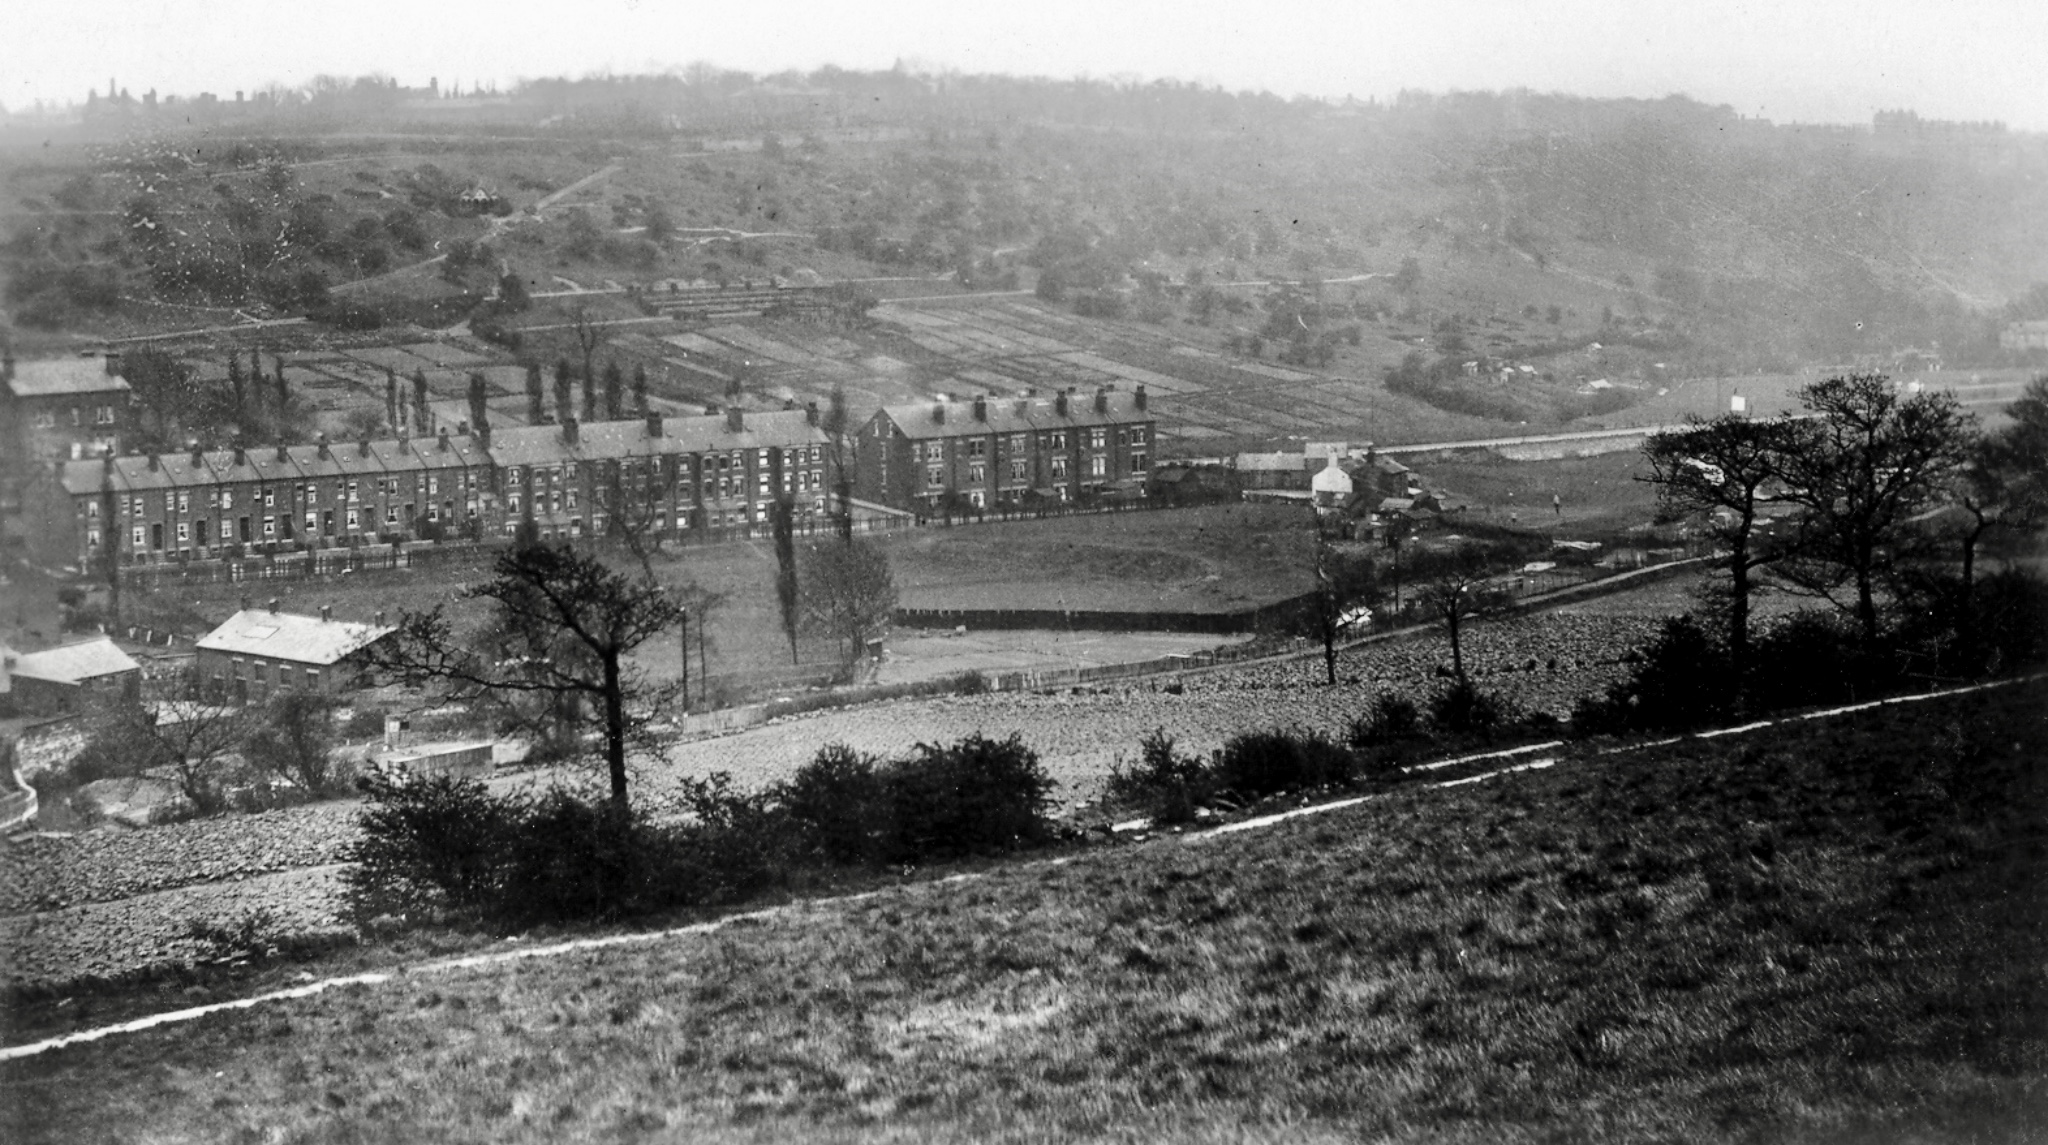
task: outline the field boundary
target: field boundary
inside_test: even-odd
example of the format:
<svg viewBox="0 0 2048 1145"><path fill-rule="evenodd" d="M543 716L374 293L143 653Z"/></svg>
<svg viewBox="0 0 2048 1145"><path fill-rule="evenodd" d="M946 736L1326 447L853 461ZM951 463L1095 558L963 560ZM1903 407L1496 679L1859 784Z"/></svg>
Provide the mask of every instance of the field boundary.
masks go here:
<svg viewBox="0 0 2048 1145"><path fill-rule="evenodd" d="M339 987L385 985L396 979L493 967L536 958L553 957L713 933L730 926L769 921L807 911L834 908L876 897L885 891L876 891L789 903L692 924L653 931L618 934L477 954L310 982L287 989L153 1015L0 1049L0 1062L22 1059L65 1047L279 1001L311 996ZM1688 739L1710 739L1774 726L1856 713L1884 706L1951 697L2048 679L2047 672L2022 677L1880 699L1740 725L1608 748L1596 754L1606 756L1678 743ZM1377 796L1357 796L1268 815L1174 838L1193 844L1356 806ZM1435 790L1461 786L1508 774L1551 767L1559 760L1546 756L1477 775L1428 785ZM1068 864L1079 856L1067 855L1003 866L1005 870ZM986 872L969 872L937 880L935 886L986 880ZM1527 747L1463 758L1463 762L1527 752ZM1413 772L1431 767L1427 764L1406 769Z"/></svg>

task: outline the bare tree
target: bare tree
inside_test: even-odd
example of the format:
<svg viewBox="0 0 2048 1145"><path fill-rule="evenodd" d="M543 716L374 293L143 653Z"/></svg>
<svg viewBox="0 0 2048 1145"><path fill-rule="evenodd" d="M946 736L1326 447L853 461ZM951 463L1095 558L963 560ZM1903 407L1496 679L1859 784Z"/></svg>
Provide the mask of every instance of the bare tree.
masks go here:
<svg viewBox="0 0 2048 1145"><path fill-rule="evenodd" d="M1642 449L1652 471L1645 479L1656 486L1664 515L1700 519L1707 533L1728 550L1731 605L1726 643L1735 681L1745 680L1749 659L1749 637L1753 571L1778 557L1780 551L1763 536L1767 507L1780 500L1780 475L1787 452L1798 444L1802 430L1788 419L1753 420L1729 414L1709 421L1695 420L1684 429L1650 436Z"/></svg>
<svg viewBox="0 0 2048 1145"><path fill-rule="evenodd" d="M585 399L585 420L593 420L595 412L595 390L596 380L594 362L596 352L606 339L607 329L598 319L594 318L585 303L579 302L570 308L570 329L582 358L582 376Z"/></svg>
<svg viewBox="0 0 2048 1145"><path fill-rule="evenodd" d="M1373 563L1365 558L1337 550L1326 537L1319 519L1316 526L1312 560L1316 584L1310 599L1308 626L1323 645L1327 684L1337 684L1337 644L1345 629L1347 617L1376 600L1379 594Z"/></svg>
<svg viewBox="0 0 2048 1145"><path fill-rule="evenodd" d="M843 386L835 383L820 425L827 438L828 480L836 501L834 516L842 541L850 544L853 538L852 494L853 478L853 428L851 413Z"/></svg>
<svg viewBox="0 0 2048 1145"><path fill-rule="evenodd" d="M278 692L263 706L257 718L251 720L241 749L250 763L291 782L310 794L323 794L334 790L342 779L332 755L336 742L333 721L335 704L329 697L305 689Z"/></svg>
<svg viewBox="0 0 2048 1145"><path fill-rule="evenodd" d="M159 768L170 771L180 794L201 814L215 813L226 808L226 760L240 748L251 725L249 710L201 686L197 677L187 673L180 676L147 704L115 703L102 707L88 724L86 751L107 760L113 773L132 774Z"/></svg>
<svg viewBox="0 0 2048 1145"><path fill-rule="evenodd" d="M1801 508L1797 558L1780 564L1795 583L1853 612L1867 647L1876 645L1879 627L1876 593L1917 538L1910 519L1934 502L1961 468L1972 419L1951 394L1926 393L1903 396L1883 375L1854 375L1823 380L1800 391L1803 402L1816 416L1796 422L1799 437L1786 451L1779 467L1787 498Z"/></svg>
<svg viewBox="0 0 2048 1145"><path fill-rule="evenodd" d="M372 664L415 686L439 684L463 699L522 697L543 700L546 708L574 721L601 728L612 801L624 807L628 801L628 742L645 742L651 721L676 698L677 685L654 681L628 661L629 653L680 622L684 606L650 575L629 576L564 542L521 544L499 556L491 580L467 590L464 597L492 602L491 618L480 630L458 634L443 607L403 614L394 638L371 647Z"/></svg>
<svg viewBox="0 0 2048 1145"><path fill-rule="evenodd" d="M1461 682L1469 682L1462 659L1461 631L1466 622L1502 612L1513 603L1508 593L1490 580L1495 575L1488 555L1480 546L1462 545L1448 551L1416 555L1412 560L1420 581L1415 596L1429 615L1443 623L1451 646L1454 676Z"/></svg>
<svg viewBox="0 0 2048 1145"><path fill-rule="evenodd" d="M870 541L855 540L838 543L814 543L809 546L801 566L803 575L800 596L804 626L836 641L842 674L850 674L863 658L868 643L885 633L898 599L885 553Z"/></svg>
<svg viewBox="0 0 2048 1145"><path fill-rule="evenodd" d="M1957 477L1956 502L1969 519L1962 532L1962 579L1966 592L1972 587L1976 552L1981 541L1993 530L2022 531L2036 529L2048 522L2048 376L2035 378L2006 411L2014 420L1997 432L1972 439Z"/></svg>

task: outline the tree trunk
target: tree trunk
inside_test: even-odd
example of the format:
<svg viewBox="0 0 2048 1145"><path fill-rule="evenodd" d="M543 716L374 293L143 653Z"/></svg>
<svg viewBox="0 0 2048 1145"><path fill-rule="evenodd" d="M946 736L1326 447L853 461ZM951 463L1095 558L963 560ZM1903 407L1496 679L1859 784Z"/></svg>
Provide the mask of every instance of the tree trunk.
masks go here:
<svg viewBox="0 0 2048 1145"><path fill-rule="evenodd" d="M1751 587L1749 575L1751 566L1746 536L1734 542L1731 560L1731 594L1728 642L1729 659L1736 701L1739 708L1746 702L1750 654L1749 645L1749 620Z"/></svg>
<svg viewBox="0 0 2048 1145"><path fill-rule="evenodd" d="M619 659L616 653L605 655L603 662L606 748L612 802L623 809L629 803L625 757L625 720Z"/></svg>
<svg viewBox="0 0 2048 1145"><path fill-rule="evenodd" d="M1454 606L1446 612L1447 625L1453 654L1455 676L1461 683L1467 679L1462 664L1459 626L1460 618L1459 609Z"/></svg>

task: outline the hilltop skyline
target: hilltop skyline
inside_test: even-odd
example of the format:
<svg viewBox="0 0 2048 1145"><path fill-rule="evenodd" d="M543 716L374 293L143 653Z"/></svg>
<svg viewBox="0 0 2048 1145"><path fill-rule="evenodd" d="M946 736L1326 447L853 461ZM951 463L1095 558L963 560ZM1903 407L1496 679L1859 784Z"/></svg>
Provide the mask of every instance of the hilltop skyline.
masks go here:
<svg viewBox="0 0 2048 1145"><path fill-rule="evenodd" d="M131 0L26 0L23 40L39 49L0 82L0 103L12 110L79 102L112 79L132 93L190 94L304 86L320 75L386 74L409 86L510 87L524 78L675 71L695 62L761 74L835 66L868 71L906 62L923 69L1068 78L1173 80L1294 97L1388 99L1402 91L1535 89L1592 97L1657 98L1675 93L1778 122L1865 123L1880 109L1910 109L1932 119L2003 121L2016 130L2048 130L2048 76L2027 57L2048 38L2048 7L2001 0L1971 0L1933 10L1892 0L1857 5L1828 0L1787 11L1761 5L1618 4L1610 0L1570 0L1523 7L1454 0L1421 10L1388 4L1293 3L1257 8L1144 0L1107 9L1066 0L1002 8L900 0L878 10L782 0L726 16L630 0L603 0L568 21L549 11L508 12L477 0L451 0L422 19L418 8L374 0L341 11L286 8L240 0L209 6L204 24L183 9Z"/></svg>

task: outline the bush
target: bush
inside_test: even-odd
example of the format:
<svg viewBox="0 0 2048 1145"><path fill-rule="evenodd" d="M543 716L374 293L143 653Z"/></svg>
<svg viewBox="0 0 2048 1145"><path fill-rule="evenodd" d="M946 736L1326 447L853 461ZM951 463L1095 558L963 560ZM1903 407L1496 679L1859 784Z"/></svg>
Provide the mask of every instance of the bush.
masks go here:
<svg viewBox="0 0 2048 1145"><path fill-rule="evenodd" d="M890 850L893 826L887 786L875 759L841 744L828 744L776 792L778 802L808 840L810 852L828 862L838 864L858 864L879 861Z"/></svg>
<svg viewBox="0 0 2048 1145"><path fill-rule="evenodd" d="M1420 710L1411 699L1391 693L1382 693L1376 697L1366 712L1350 721L1346 744L1355 749L1392 743L1418 737L1422 732Z"/></svg>
<svg viewBox="0 0 2048 1145"><path fill-rule="evenodd" d="M644 824L630 810L609 802L586 802L557 789L529 808L505 847L493 914L526 922L578 918L613 919L645 907L660 849Z"/></svg>
<svg viewBox="0 0 2048 1145"><path fill-rule="evenodd" d="M1198 758L1176 754L1174 740L1159 727L1142 738L1139 767L1127 772L1119 765L1112 772L1104 790L1110 799L1146 808L1157 822L1168 824L1193 822L1196 811L1216 794L1216 775L1210 766Z"/></svg>
<svg viewBox="0 0 2048 1145"><path fill-rule="evenodd" d="M1430 723L1438 731L1457 735L1476 734L1488 737L1516 722L1518 714L1511 704L1499 696L1482 691L1468 679L1458 679L1430 700Z"/></svg>
<svg viewBox="0 0 2048 1145"><path fill-rule="evenodd" d="M443 776L420 780L370 775L358 782L372 803L362 816L360 837L349 849L347 860L355 864L346 875L350 895L360 915L411 914L429 910L486 911L496 902L511 838L524 819L523 808L511 797L495 796L479 781Z"/></svg>
<svg viewBox="0 0 2048 1145"><path fill-rule="evenodd" d="M976 734L949 746L919 744L912 758L892 764L885 773L894 823L890 861L909 863L1000 853L1048 841L1053 831L1047 816L1049 793L1056 784L1044 772L1035 752L1025 747L1017 734L999 742Z"/></svg>
<svg viewBox="0 0 2048 1145"><path fill-rule="evenodd" d="M1216 762L1216 777L1220 786L1247 800L1347 783L1353 776L1355 761L1349 752L1319 734L1297 731L1268 730L1238 734L1226 743Z"/></svg>

